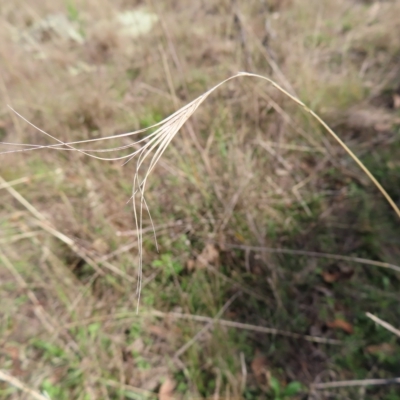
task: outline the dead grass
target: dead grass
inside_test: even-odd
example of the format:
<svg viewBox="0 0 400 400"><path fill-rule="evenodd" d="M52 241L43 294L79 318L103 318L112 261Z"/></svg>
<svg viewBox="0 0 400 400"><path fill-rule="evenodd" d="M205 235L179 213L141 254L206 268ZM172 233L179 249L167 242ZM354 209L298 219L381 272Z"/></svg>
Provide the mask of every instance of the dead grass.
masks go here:
<svg viewBox="0 0 400 400"><path fill-rule="evenodd" d="M395 272L372 266L356 268L350 260L341 260L354 271L350 280L330 284L320 277L326 269L332 277L345 267L338 261L313 260L314 251L398 265L398 252L392 240L398 234L397 223L342 148L328 138L312 119L270 86L243 79L227 82L205 101L166 150L146 185L146 198L158 234L160 254L156 253L149 218L143 218L143 277L142 306L137 316L135 287L138 259L134 234L138 231L129 205L135 164L105 163L71 151L53 152L48 150L2 155L0 174L26 203L10 196L2 186L1 225L2 263L0 292L5 305L1 320L1 368L33 389L46 390L52 399L153 398L165 380L174 378L176 398L257 398L265 390L274 398L268 386L259 385L251 365L257 348L268 357L266 369L284 389L290 380L316 384L333 374L341 379L390 378L399 373L392 355L371 355L365 349L366 344L397 346L363 316L367 310L394 325L398 315L394 304L398 281ZM377 98L391 99L397 87L398 27L396 2L303 2L294 0L267 6L257 1L233 4L227 1L188 4L184 2L132 4L104 1L22 3L0 7L1 78L0 141L46 145L54 144L5 108L7 103L34 124L64 142L95 139L145 128L157 123L222 80L242 70L270 77L289 93L301 99L327 121L381 182L395 202L399 199L396 161L398 114L393 101L377 102ZM168 312L213 318L326 339L342 339L346 343L338 350L325 345L303 344L284 337L242 332L217 323L204 330L193 318L180 323L168 317ZM144 6L158 14L160 20L149 33L138 38L126 37L114 24L118 12ZM38 30L39 22L53 13L67 15L84 41L56 36L44 30L32 49L19 35ZM227 244L308 251L308 255L259 252L256 248L230 248ZM354 325L353 336L327 329L326 323L341 319ZM129 136L109 142L128 157L129 148L137 150ZM372 398L395 395L390 387L367 390ZM5 398L19 398L18 392L4 385L0 389ZM219 255L203 262L207 242ZM223 307L238 290L244 293L227 307ZM354 397L355 389L345 388L341 394ZM103 144L92 141L92 150L101 150ZM161 321L153 315L167 313ZM361 116L365 109L371 122Z"/></svg>

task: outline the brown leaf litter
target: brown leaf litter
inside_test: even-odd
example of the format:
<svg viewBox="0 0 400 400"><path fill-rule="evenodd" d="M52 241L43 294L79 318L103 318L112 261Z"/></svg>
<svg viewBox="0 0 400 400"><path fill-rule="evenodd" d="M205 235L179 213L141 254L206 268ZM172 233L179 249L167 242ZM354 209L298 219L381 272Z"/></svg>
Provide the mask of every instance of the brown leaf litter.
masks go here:
<svg viewBox="0 0 400 400"><path fill-rule="evenodd" d="M342 319L336 319L332 321L326 323L327 327L331 328L332 329L336 329L341 330L348 334L353 334L354 332L353 326L348 322Z"/></svg>
<svg viewBox="0 0 400 400"><path fill-rule="evenodd" d="M327 283L333 283L335 282L349 280L354 274L354 270L348 267L339 264L322 272L322 276L323 280Z"/></svg>
<svg viewBox="0 0 400 400"><path fill-rule="evenodd" d="M268 360L266 356L262 354L257 350L254 358L251 363L251 369L257 382L260 387L267 387L269 383L270 375L269 369L268 366Z"/></svg>
<svg viewBox="0 0 400 400"><path fill-rule="evenodd" d="M192 271L195 269L204 269L209 265L218 266L219 264L220 255L219 251L215 245L209 242L204 248L200 254L194 259L188 260L187 265L188 271Z"/></svg>
<svg viewBox="0 0 400 400"><path fill-rule="evenodd" d="M167 377L160 387L159 392L159 397L158 395L159 400L172 400L174 395L174 390L176 386L176 382L171 378Z"/></svg>

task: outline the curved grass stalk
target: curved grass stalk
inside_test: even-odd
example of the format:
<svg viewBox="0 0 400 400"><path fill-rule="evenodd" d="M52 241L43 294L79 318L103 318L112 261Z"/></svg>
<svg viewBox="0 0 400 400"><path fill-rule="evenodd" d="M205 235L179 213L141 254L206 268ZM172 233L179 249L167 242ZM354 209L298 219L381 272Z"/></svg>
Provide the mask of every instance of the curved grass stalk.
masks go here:
<svg viewBox="0 0 400 400"><path fill-rule="evenodd" d="M185 123L208 97L213 92L228 81L241 77L251 77L261 79L268 82L312 116L340 145L351 157L374 184L385 198L398 216L400 218L400 210L387 192L369 170L344 142L340 138L318 115L297 98L288 92L271 79L257 74L240 72L221 82L162 121L149 127L132 132L99 138L69 142L63 142L34 125L13 109L13 112L40 132L58 142L57 144L40 146L36 145L17 145L29 148L7 151L0 154L30 151L47 148L59 150L77 151L90 157L101 160L110 161L125 160L124 165L137 156L136 169L133 180L132 193L132 199L136 229L138 233L138 242L139 260L137 294L139 303L142 284L143 250L143 235L142 231L143 215L143 207L148 212L156 241L156 236L148 205L145 199L145 192L147 180L166 149L175 136ZM83 149L76 147L85 144L132 136L152 130L158 128L144 138L123 146L105 149ZM113 157L100 157L91 153L102 153L123 150L139 145L139 149L125 156ZM147 158L154 152L143 178L140 178L140 171ZM139 195L140 205L137 209L135 199ZM9 145L11 143L2 143Z"/></svg>

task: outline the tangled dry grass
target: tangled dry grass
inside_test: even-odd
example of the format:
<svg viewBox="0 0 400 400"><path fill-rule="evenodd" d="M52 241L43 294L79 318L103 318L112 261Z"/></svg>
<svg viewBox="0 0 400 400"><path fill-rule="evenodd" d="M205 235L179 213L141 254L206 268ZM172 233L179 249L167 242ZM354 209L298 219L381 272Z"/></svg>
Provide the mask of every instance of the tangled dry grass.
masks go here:
<svg viewBox="0 0 400 400"><path fill-rule="evenodd" d="M5 311L1 317L1 362L4 373L39 390L47 392L52 399L151 398L155 396L233 398L329 398L332 381L374 378L381 382L398 375L398 343L364 316L367 310L396 325L398 281L398 223L351 159L364 169L398 214L398 84L398 2L310 1L250 2L211 1L206 4L100 2L46 2L0 6L1 88L0 141L17 145L4 147L0 169L3 201L1 211L1 294ZM368 389L364 397L395 396L395 389L391 386ZM271 75L274 88L254 80L225 78L245 76L262 78ZM337 394L345 398L364 395L353 388L339 388ZM0 386L1 394L10 399L20 396L12 388ZM120 165L136 158L134 170ZM320 123L340 142L329 140ZM137 315L137 291L142 293L141 306ZM26 121L6 108L9 103ZM123 207L131 197L134 209ZM153 242L152 231L158 232L158 244ZM139 13L142 23L132 23ZM179 140L171 140L180 129Z"/></svg>
<svg viewBox="0 0 400 400"><path fill-rule="evenodd" d="M150 174L155 167L168 146L176 135L197 109L214 91L227 82L238 77L251 77L266 80L282 93L287 96L313 116L354 160L371 180L386 199L396 213L400 218L400 211L395 202L374 176L362 162L324 121L301 101L286 91L271 79L255 74L241 72L219 83L205 93L183 107L167 118L146 128L123 134L65 143L32 124L14 110L19 117L39 131L52 139L58 141L58 145L47 145L43 146L23 144L26 149L9 151L5 153L23 152L42 149L67 150L73 150L96 159L106 161L116 161L125 160L123 166L137 157L136 170L133 180L132 200L136 229L138 236L139 267L137 290L138 296L138 308L139 304L142 281L143 263L143 208L145 207L151 221L156 241L156 234L150 212L145 197L146 184ZM109 140L130 137L145 133L155 130L143 138L128 145L106 149L80 149L75 146L94 142L101 142ZM108 153L128 149L138 147L134 152L126 155L114 157L101 157L92 153ZM140 178L140 170L146 160L154 152L143 178ZM135 197L139 194L140 209L137 211ZM2 143L8 145L11 143Z"/></svg>

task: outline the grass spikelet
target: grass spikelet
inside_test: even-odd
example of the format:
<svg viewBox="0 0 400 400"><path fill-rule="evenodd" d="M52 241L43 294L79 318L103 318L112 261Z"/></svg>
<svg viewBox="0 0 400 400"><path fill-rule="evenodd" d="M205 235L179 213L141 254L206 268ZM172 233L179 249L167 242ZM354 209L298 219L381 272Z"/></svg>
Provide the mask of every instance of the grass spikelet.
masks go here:
<svg viewBox="0 0 400 400"><path fill-rule="evenodd" d="M260 79L268 82L302 108L323 126L327 131L353 159L383 195L400 218L400 210L386 191L369 170L351 150L321 118L301 101L289 93L271 79L260 75L245 72L241 72L221 82L162 121L147 128L123 134L87 140L71 142L63 142L34 125L12 109L17 115L40 132L56 141L56 144L43 146L28 144L16 145L24 148L2 152L0 154L47 149L66 151L76 151L93 158L108 161L115 161L122 160L125 164L136 158L136 167L133 179L132 194L132 200L136 229L138 233L138 246L139 258L137 292L139 306L142 283L143 255L143 212L145 211L149 214L151 223L154 227L151 217L149 208L145 198L147 180L166 149L175 136L185 123L208 97L212 93L222 85L231 80L241 77L250 77ZM91 143L126 137L131 137L148 131L153 131L143 138L124 146L101 149L83 148ZM121 156L104 156L103 154L116 152L136 147L132 153ZM144 166L147 159L149 164L142 175L141 172ZM10 143L1 142L5 145L13 145ZM134 199L139 199L138 205Z"/></svg>

